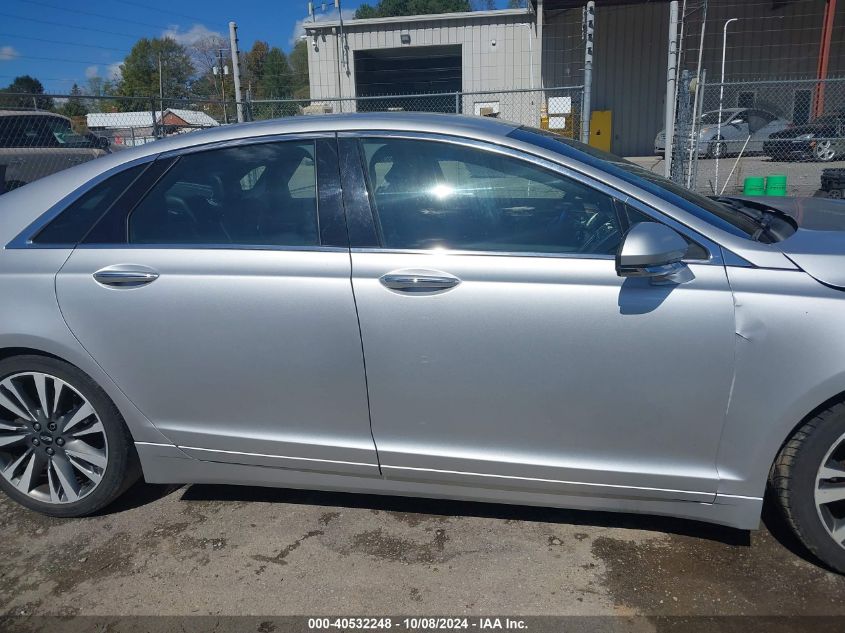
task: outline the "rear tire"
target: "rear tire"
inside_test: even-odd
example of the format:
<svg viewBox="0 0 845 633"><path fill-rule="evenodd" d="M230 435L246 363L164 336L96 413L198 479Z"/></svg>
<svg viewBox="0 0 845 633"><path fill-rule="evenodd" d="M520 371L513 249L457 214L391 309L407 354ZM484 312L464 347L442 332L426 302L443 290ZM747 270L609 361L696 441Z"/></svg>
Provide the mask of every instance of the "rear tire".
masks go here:
<svg viewBox="0 0 845 633"><path fill-rule="evenodd" d="M0 488L11 498L27 508L52 516L63 517L80 517L94 513L111 503L140 477L140 467L131 436L117 408L104 391L85 373L68 363L49 357L32 355L13 357L0 361Z"/></svg>
<svg viewBox="0 0 845 633"><path fill-rule="evenodd" d="M803 424L785 444L772 468L770 482L786 520L798 538L812 554L836 571L845 574L845 403L839 403L821 412Z"/></svg>

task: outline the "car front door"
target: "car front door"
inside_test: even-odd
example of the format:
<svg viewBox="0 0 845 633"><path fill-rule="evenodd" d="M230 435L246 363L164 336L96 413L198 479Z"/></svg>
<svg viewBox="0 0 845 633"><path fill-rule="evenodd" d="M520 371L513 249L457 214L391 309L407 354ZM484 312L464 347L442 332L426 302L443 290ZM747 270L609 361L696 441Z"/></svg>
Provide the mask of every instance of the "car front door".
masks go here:
<svg viewBox="0 0 845 633"><path fill-rule="evenodd" d="M378 476L378 466L369 425L362 351L350 280L350 264L338 182L335 138L305 138L220 147L158 159L115 204L74 251L57 277L58 302L72 332L133 402L172 441L197 459Z"/></svg>
<svg viewBox="0 0 845 633"><path fill-rule="evenodd" d="M530 160L500 148L440 138L377 135L341 138L341 153L362 158L358 176L351 168L344 170L352 252L352 275L367 368L372 428L385 478L566 494L711 501L717 488L716 453L731 384L734 340L733 302L718 250L694 245L693 280L679 285L654 285L645 279L623 279L616 275L614 257L627 225L652 218L619 199L600 185L535 158ZM367 198L356 178L367 182Z"/></svg>

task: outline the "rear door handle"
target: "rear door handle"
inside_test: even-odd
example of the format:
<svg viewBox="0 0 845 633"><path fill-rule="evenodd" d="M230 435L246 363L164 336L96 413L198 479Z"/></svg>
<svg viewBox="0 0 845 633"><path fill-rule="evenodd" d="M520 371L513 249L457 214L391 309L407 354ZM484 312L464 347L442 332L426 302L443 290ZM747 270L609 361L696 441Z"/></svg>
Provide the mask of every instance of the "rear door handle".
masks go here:
<svg viewBox="0 0 845 633"><path fill-rule="evenodd" d="M409 293L433 293L448 290L458 285L461 281L457 277L438 271L409 269L390 272L382 276L379 280L385 287L398 292Z"/></svg>
<svg viewBox="0 0 845 633"><path fill-rule="evenodd" d="M148 284L156 280L160 276L157 272L150 268L138 266L115 266L99 270L93 274L94 279L99 283L107 286L116 287L135 287Z"/></svg>

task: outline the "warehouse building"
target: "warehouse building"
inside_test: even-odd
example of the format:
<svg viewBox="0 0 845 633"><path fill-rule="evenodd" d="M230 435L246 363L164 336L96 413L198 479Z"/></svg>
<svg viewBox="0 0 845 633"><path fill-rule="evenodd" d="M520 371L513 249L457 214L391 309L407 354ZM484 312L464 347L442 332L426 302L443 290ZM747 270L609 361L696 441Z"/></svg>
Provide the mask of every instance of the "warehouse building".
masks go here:
<svg viewBox="0 0 845 633"><path fill-rule="evenodd" d="M344 21L321 21L307 24L311 99L331 110L380 109L418 109L491 115L537 125L541 106L554 96L550 116L560 115L560 125L571 125L580 104L580 91L552 90L584 84L584 0L531 0L526 9L517 9ZM828 78L845 76L845 3L832 0L687 0L681 47L682 67L696 70L701 47L701 66L709 83L717 80L721 67L723 24L734 17L725 51L727 81L792 81L775 89L775 84L754 84L728 91L726 107L762 107L800 123L811 115L815 84L796 80L816 80L823 55ZM591 101L593 111L604 111L609 118L606 130L611 151L625 156L651 153L655 134L663 125L666 86L669 18L669 2L661 0L596 0ZM845 109L845 92L833 83L828 88L828 111L840 102ZM832 26L827 35L828 53L823 52L825 14L829 12ZM436 99L406 96L423 93L437 93ZM699 45L704 21L703 47ZM389 94L393 99L374 99Z"/></svg>

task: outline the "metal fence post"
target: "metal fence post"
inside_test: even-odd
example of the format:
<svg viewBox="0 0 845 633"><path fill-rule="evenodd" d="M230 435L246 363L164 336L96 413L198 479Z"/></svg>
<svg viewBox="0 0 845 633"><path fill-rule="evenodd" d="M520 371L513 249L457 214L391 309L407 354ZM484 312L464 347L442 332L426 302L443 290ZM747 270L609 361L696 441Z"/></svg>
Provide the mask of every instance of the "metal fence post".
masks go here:
<svg viewBox="0 0 845 633"><path fill-rule="evenodd" d="M150 97L150 110L152 118L153 135L155 139L160 139L160 133L159 126L156 113L155 98Z"/></svg>
<svg viewBox="0 0 845 633"><path fill-rule="evenodd" d="M455 113L458 114L460 113L459 102L459 96L461 93L456 91L454 96L455 100Z"/></svg>
<svg viewBox="0 0 845 633"><path fill-rule="evenodd" d="M592 80L593 52L595 9L595 2L591 0L587 4L585 10L584 24L585 44L584 69L584 83L582 99L581 125L580 136L583 143L589 143L590 135L591 98Z"/></svg>

